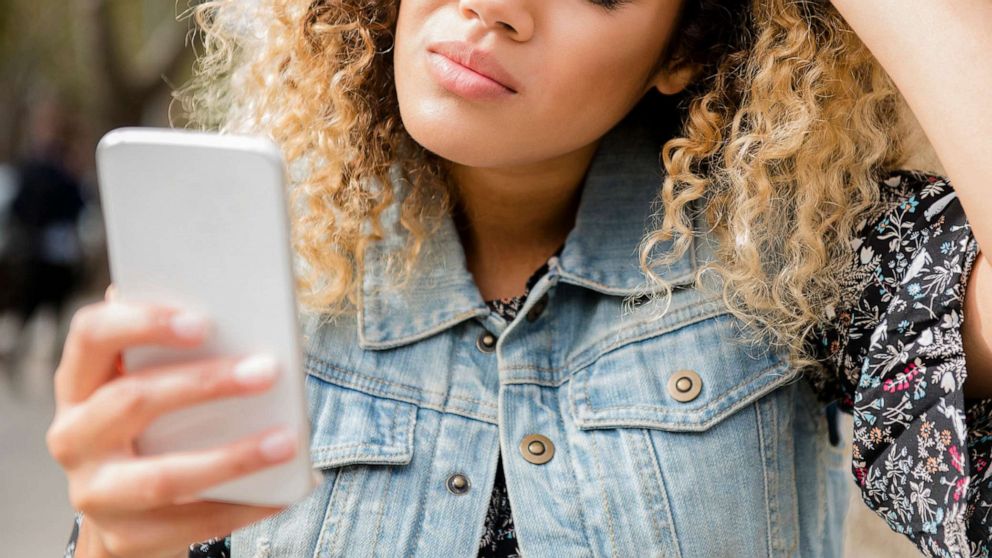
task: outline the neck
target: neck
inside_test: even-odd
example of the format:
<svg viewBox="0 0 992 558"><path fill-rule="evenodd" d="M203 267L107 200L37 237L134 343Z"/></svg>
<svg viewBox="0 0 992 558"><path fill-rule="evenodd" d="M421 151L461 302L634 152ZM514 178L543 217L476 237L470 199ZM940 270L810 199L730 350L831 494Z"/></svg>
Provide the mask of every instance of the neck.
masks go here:
<svg viewBox="0 0 992 558"><path fill-rule="evenodd" d="M518 296L525 290L527 280L562 244L573 227L583 179L599 141L551 160L523 167L505 168L479 168L452 164L451 175L458 193L459 203L456 216L469 270L485 300Z"/></svg>

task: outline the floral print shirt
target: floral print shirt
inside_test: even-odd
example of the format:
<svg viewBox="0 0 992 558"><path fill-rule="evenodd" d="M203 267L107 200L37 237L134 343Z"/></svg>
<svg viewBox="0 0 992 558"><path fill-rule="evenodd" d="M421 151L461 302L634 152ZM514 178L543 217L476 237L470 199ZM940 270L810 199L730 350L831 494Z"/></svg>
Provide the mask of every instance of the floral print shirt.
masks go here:
<svg viewBox="0 0 992 558"><path fill-rule="evenodd" d="M967 373L962 337L963 301L969 274L980 252L957 197L946 178L902 169L881 180L881 204L863 219L842 277L841 304L826 309L827 327L815 330L809 340L826 370L805 375L824 402L837 402L842 410L853 414L852 472L866 504L887 521L890 527L913 541L925 557L992 557L992 529L988 520L992 506L992 399L965 400L963 386ZM513 558L519 556L503 469L499 466L478 556ZM190 545L189 558L227 558L230 553L230 536ZM511 321L527 294L488 303L491 309ZM81 517L78 513L65 557L72 557ZM540 269L527 286L543 273Z"/></svg>
<svg viewBox="0 0 992 558"><path fill-rule="evenodd" d="M831 373L812 380L824 400L837 399L842 409L853 413L852 471L866 504L884 518L892 529L909 537L926 557L989 556L992 536L988 520L992 504L990 483L992 451L992 399L965 400L963 386L967 373L962 339L963 303L968 277L980 251L957 197L946 178L903 170L882 181L882 211L862 222L863 233L855 240L841 295L842 305L827 310L833 327L819 335L819 346Z"/></svg>

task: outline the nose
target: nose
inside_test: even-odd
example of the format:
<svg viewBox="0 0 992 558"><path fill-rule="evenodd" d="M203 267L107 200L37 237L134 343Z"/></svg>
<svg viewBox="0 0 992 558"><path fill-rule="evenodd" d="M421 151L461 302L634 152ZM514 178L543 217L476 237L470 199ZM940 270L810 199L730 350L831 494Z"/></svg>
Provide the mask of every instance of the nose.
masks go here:
<svg viewBox="0 0 992 558"><path fill-rule="evenodd" d="M528 0L459 0L459 9L462 15L471 19L478 19L484 28L492 28L506 33L513 39L519 41L527 41L533 32L534 23L532 14L526 5Z"/></svg>

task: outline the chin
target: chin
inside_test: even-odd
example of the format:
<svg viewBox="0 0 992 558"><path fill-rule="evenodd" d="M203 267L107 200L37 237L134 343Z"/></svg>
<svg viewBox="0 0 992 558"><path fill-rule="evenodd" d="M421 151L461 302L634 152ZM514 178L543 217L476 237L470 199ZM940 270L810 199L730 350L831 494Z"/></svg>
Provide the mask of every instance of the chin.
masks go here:
<svg viewBox="0 0 992 558"><path fill-rule="evenodd" d="M500 146L516 144L512 140L496 137L499 127L481 126L476 127L461 125L452 125L456 120L452 118L437 118L436 113L409 118L403 116L404 128L414 141L429 151L448 161L461 165L473 167L496 167L510 164L522 154L504 153Z"/></svg>
<svg viewBox="0 0 992 558"><path fill-rule="evenodd" d="M492 151L484 148L469 141L460 141L456 138L439 138L435 136L423 141L414 136L414 140L429 151L448 161L463 166L479 168L501 166L498 158L494 157Z"/></svg>

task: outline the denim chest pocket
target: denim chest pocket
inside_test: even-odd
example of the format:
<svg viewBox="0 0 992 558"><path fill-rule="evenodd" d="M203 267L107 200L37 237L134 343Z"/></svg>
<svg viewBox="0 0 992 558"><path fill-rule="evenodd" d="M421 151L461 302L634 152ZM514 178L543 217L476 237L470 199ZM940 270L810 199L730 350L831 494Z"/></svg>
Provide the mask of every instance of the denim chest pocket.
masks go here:
<svg viewBox="0 0 992 558"><path fill-rule="evenodd" d="M794 557L797 551L793 447L790 416L797 373L780 354L748 341L733 314L717 311L680 322L659 323L654 330L604 353L572 374L568 387L571 418L578 432L570 442L587 523L597 526L588 536L604 555L676 556L682 558L740 556Z"/></svg>
<svg viewBox="0 0 992 558"><path fill-rule="evenodd" d="M337 385L308 373L307 382L311 428L310 452L314 469L322 469L361 464L403 465L409 463L413 456L417 408L412 404L376 396Z"/></svg>
<svg viewBox="0 0 992 558"><path fill-rule="evenodd" d="M341 556L348 552L349 537L361 537L378 529L377 513L367 513L366 505L384 505L393 495L389 488L394 469L405 467L411 462L414 452L414 433L417 421L417 406L412 404L344 387L318 377L307 363L306 385L310 422L310 453L313 466L324 482L308 496L279 513L235 531L232 537L232 555L252 558Z"/></svg>
<svg viewBox="0 0 992 558"><path fill-rule="evenodd" d="M704 431L761 396L796 377L784 358L768 350L748 344L738 326L739 322L731 314L723 313L690 323L673 326L660 326L661 333L644 340L632 342L601 356L594 363L574 374L571 386L571 401L574 420L580 429L636 427L676 431Z"/></svg>

